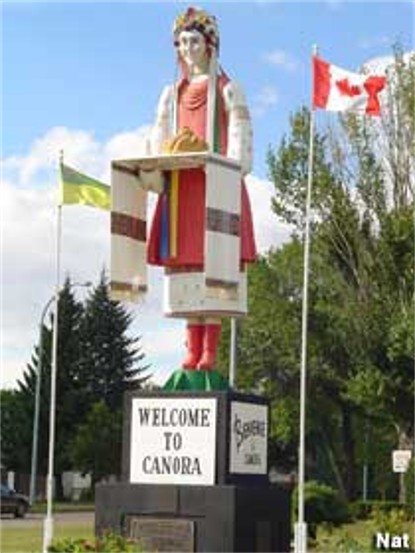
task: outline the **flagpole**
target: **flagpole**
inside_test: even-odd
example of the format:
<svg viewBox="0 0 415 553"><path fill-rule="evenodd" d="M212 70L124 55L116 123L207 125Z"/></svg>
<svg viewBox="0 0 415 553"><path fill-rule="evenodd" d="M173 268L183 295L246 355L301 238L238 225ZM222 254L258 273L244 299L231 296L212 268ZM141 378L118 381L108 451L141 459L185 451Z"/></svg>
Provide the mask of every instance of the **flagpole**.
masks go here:
<svg viewBox="0 0 415 553"><path fill-rule="evenodd" d="M43 536L43 553L47 553L49 547L53 538L53 517L52 512L53 490L54 466L55 433L56 401L57 358L58 350L58 311L60 280L61 226L62 217L61 212L62 206L58 202L57 211L56 259L56 280L54 300L55 304L53 326L52 351L51 380L50 399L49 434L49 443L48 470L46 491L47 499L47 509L44 521ZM60 167L63 162L63 150L60 153Z"/></svg>
<svg viewBox="0 0 415 553"><path fill-rule="evenodd" d="M307 553L307 525L305 521L304 495L305 475L305 425L306 403L306 382L307 360L307 334L308 312L308 294L310 251L310 224L311 196L313 176L314 140L314 116L315 110L312 102L310 112L309 146L308 161L307 192L306 197L304 250L303 273L303 290L302 313L300 389L300 433L298 467L298 518L295 527L295 553ZM315 44L311 52L313 57L317 55L317 47Z"/></svg>
<svg viewBox="0 0 415 553"><path fill-rule="evenodd" d="M237 345L237 320L234 316L230 320L230 346L229 369L229 383L231 387L235 387L236 373L236 367Z"/></svg>

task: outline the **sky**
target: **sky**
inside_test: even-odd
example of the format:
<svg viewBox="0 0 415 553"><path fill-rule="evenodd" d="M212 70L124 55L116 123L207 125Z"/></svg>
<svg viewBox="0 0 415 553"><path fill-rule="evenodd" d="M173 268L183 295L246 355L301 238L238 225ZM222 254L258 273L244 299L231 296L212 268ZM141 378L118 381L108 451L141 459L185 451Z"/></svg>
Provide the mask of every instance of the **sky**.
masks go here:
<svg viewBox="0 0 415 553"><path fill-rule="evenodd" d="M0 203L2 227L1 238L1 388L13 388L25 369L37 340L42 311L54 292L56 277L56 212L57 166L60 149L64 151L65 163L108 183L111 159L138 157L144 153L144 143L152 124L161 89L175 79L175 59L170 31L175 17L191 4L183 2L59 2L8 2L2 1L2 56L1 157L2 185ZM390 55L394 44L399 42L405 51L414 50L415 2L324 0L318 2L272 1L259 0L248 2L196 2L217 17L221 36L220 61L226 72L243 87L252 116L254 133L254 167L246 182L252 205L257 244L261 252L280 245L289 237L289 229L271 213L272 186L267 175L266 154L269 147L277 148L289 127L290 116L303 105L309 105L311 80L310 61L312 46L317 45L320 57L353 71L374 57ZM109 213L82 206L65 206L63 210L61 268L61 280L68 274L74 283L97 282L102 269L109 267L110 243ZM141 336L141 344L155 381L161 383L178 367L184 352L184 321L164 319L162 312L163 276L161 270L150 267L150 292L138 305L126 305L133 316L132 335ZM317 124L323 124L334 115L318 111ZM85 289L77 286L73 291L80 300L85 297ZM150 217L155 198L149 205Z"/></svg>

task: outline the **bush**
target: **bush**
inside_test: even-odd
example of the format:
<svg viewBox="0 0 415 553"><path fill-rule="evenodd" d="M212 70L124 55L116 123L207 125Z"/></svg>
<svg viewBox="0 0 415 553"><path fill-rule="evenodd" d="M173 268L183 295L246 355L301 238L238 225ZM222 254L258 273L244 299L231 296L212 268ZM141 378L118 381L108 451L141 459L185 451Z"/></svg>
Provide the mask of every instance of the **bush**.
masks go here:
<svg viewBox="0 0 415 553"><path fill-rule="evenodd" d="M406 524L405 524L408 519L407 512L402 509L393 509L388 512L380 510L378 511L374 511L372 519L373 523L374 532L388 533L392 535L403 535L405 532ZM395 551L409 551L406 547L405 549L395 549Z"/></svg>
<svg viewBox="0 0 415 553"><path fill-rule="evenodd" d="M386 514L394 510L402 510L409 515L409 510L406 504L401 503L398 501L394 501L390 500L386 501L376 500L366 501L360 500L352 503L349 507L349 511L352 517L355 519L365 520L372 517L375 513L382 512Z"/></svg>
<svg viewBox="0 0 415 553"><path fill-rule="evenodd" d="M316 529L317 525L325 522L336 526L349 521L349 514L346 501L341 496L337 490L325 484L315 481L310 481L305 484L304 490L305 512L305 519L309 527L311 537L316 537ZM293 520L295 520L298 507L298 489L296 489L294 495L293 506L294 512Z"/></svg>
<svg viewBox="0 0 415 553"><path fill-rule="evenodd" d="M415 519L415 456L411 461L409 465L408 469L405 475L404 480L406 499L406 504L410 515Z"/></svg>
<svg viewBox="0 0 415 553"><path fill-rule="evenodd" d="M145 551L141 544L136 540L124 537L111 532L105 534L101 537L90 540L86 539L76 539L68 538L54 541L48 549L49 552L54 553L96 553L100 552L117 553L141 553Z"/></svg>

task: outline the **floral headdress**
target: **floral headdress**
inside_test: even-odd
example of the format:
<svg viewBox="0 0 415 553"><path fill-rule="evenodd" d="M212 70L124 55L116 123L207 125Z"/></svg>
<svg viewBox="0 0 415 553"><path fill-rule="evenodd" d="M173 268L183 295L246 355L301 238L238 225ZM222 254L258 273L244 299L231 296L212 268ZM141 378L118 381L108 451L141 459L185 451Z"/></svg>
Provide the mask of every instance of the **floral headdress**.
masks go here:
<svg viewBox="0 0 415 553"><path fill-rule="evenodd" d="M216 18L200 8L189 7L186 12L178 16L175 21L173 27L174 43L177 48L179 35L183 31L197 30L199 32L204 36L209 47L214 48L217 52L219 49L219 31Z"/></svg>

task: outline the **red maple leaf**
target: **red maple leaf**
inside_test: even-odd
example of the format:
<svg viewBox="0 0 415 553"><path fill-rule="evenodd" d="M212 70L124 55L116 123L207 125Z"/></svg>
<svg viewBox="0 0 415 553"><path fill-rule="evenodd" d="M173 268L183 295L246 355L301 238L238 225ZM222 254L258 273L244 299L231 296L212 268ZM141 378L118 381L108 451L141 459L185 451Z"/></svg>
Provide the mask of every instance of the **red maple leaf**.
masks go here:
<svg viewBox="0 0 415 553"><path fill-rule="evenodd" d="M362 90L359 86L350 84L348 78L344 78L344 79L337 81L335 81L335 85L336 85L341 95L343 95L351 97L362 94Z"/></svg>

